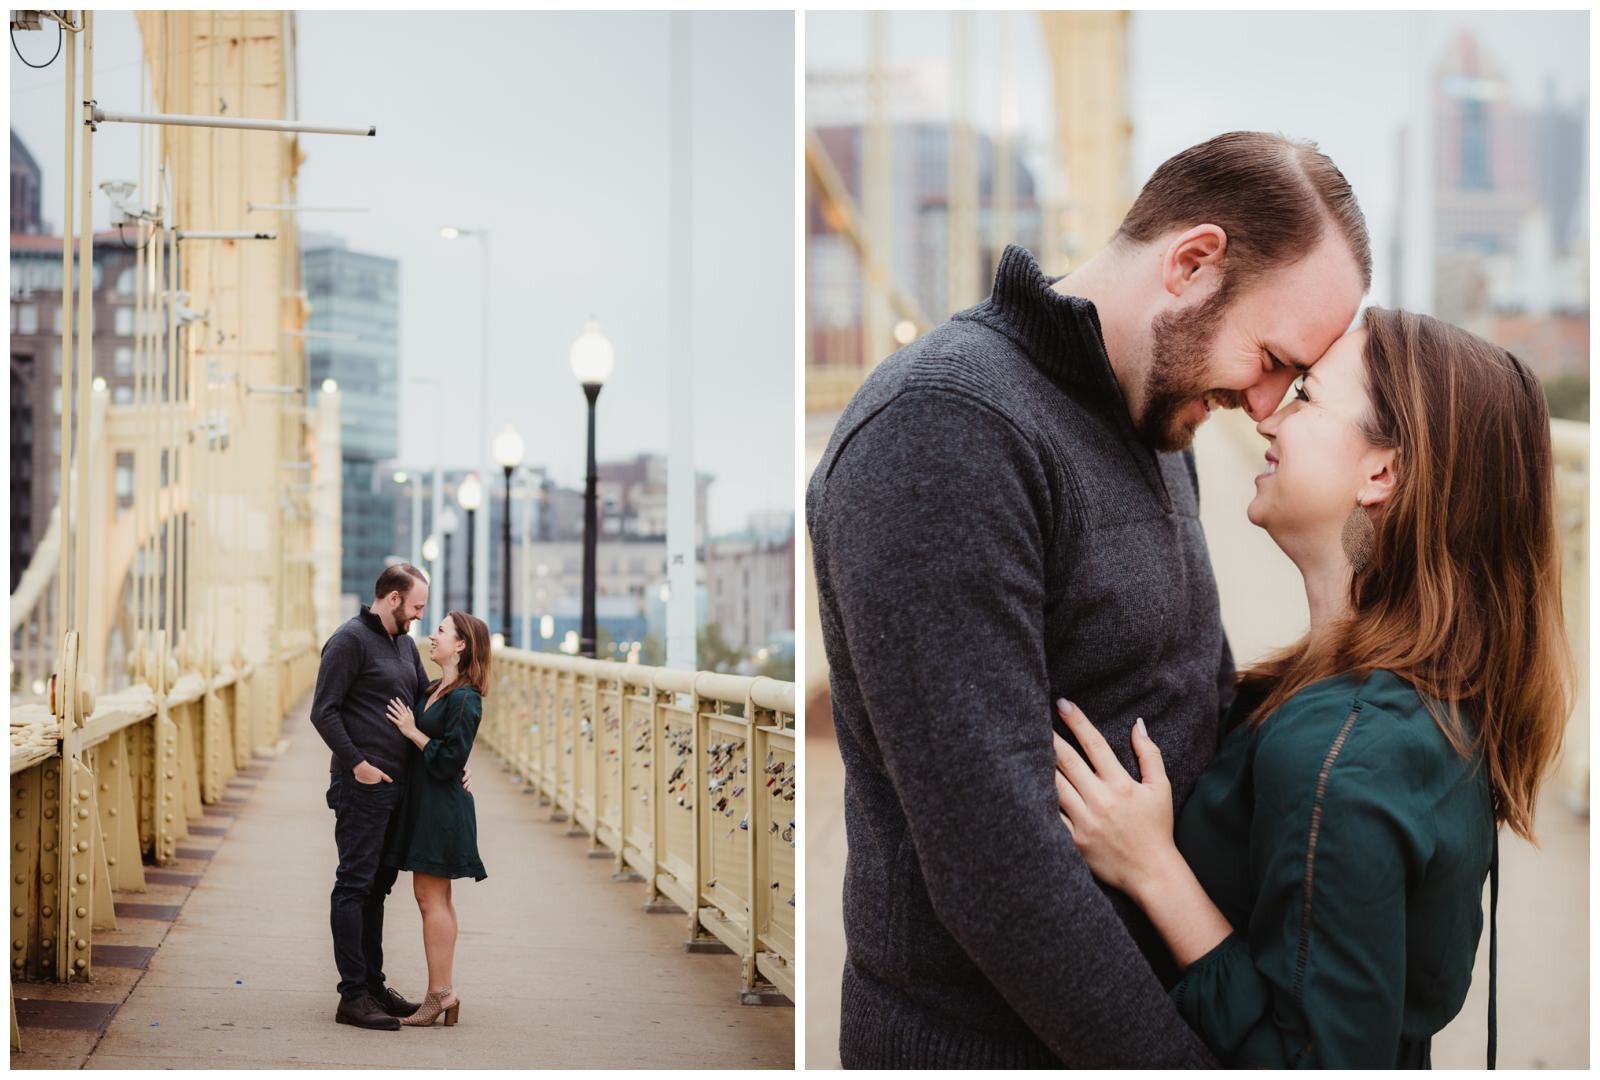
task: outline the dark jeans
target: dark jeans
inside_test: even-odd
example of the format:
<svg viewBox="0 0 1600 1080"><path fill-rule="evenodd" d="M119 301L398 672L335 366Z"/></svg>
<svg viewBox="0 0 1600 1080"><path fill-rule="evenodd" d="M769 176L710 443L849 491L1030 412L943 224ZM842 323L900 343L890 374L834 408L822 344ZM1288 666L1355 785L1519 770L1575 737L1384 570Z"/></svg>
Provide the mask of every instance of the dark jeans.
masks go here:
<svg viewBox="0 0 1600 1080"><path fill-rule="evenodd" d="M335 834L339 863L331 899L331 926L341 999L353 1000L386 984L383 972L383 916L385 900L397 878L398 869L381 865L385 838L391 818L401 804L405 789L400 782L364 785L347 773L333 773L326 800L336 816Z"/></svg>

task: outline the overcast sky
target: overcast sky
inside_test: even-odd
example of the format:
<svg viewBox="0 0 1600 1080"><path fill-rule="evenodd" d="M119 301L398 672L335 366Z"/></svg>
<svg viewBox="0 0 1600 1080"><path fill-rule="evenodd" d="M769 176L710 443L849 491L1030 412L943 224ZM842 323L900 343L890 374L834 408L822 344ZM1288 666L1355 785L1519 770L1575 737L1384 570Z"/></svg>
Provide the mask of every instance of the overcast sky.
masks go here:
<svg viewBox="0 0 1600 1080"><path fill-rule="evenodd" d="M1528 104L1542 100L1548 82L1563 103L1588 93L1589 14L1585 12L1423 12L1411 13L1133 12L1129 22L1128 106L1132 125L1132 180L1136 187L1168 156L1225 130L1271 130L1317 141L1351 180L1366 213L1376 254L1388 251L1398 206L1397 135L1405 120L1408 90L1435 70L1447 44L1464 29L1473 32L1485 54L1507 77L1513 99ZM975 15L971 61L974 69L973 115L979 124L993 130L1000 111L999 19L1009 20L1011 48L1006 66L1016 84L1018 127L1035 143L1034 161L1044 162L1054 118L1050 65L1034 14ZM949 115L951 13L893 13L889 18L890 66L929 66L931 76L915 83L926 90L910 112ZM861 69L866 51L866 16L859 13L810 13L806 15L807 75ZM1390 268L1381 254L1375 267L1372 302L1387 303ZM834 94L835 115L814 114L824 122L835 121L853 107L844 94Z"/></svg>
<svg viewBox="0 0 1600 1080"><path fill-rule="evenodd" d="M602 460L669 448L667 274L669 18L666 14L306 13L299 15L299 87L302 118L341 124L377 124L377 139L305 135L299 199L306 205L366 206L367 214L304 215L301 228L344 236L352 248L401 260L401 377L439 377L444 390L403 385L401 455L414 464L429 464L436 445L446 465L476 465L475 445L511 421L526 438L529 464L549 464L560 482L582 484L585 402L568 365L568 348L592 313L616 347L616 370L601 397L597 447ZM714 476L709 505L713 532L738 530L751 512L794 507L794 18L787 12L693 15L693 310L695 467ZM12 52L12 124L44 168L44 217L61 222L62 63L31 71ZM95 97L108 107L138 107L138 36L131 13L97 15ZM442 225L489 226L493 249L493 366L487 428L479 424L479 251L473 242L440 239ZM137 144L127 126L105 125L95 141L95 181L137 173ZM35 63L49 58L55 38L44 32L17 34L18 46ZM107 201L97 194L96 221L105 225Z"/></svg>

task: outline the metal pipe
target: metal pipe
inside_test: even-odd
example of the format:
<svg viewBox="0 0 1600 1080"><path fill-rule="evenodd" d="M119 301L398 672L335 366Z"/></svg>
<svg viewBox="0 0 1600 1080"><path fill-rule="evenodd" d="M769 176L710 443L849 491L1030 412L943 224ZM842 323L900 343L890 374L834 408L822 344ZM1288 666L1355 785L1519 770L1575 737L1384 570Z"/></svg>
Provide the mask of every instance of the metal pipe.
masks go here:
<svg viewBox="0 0 1600 1080"><path fill-rule="evenodd" d="M60 525L60 545L57 560L58 576L56 635L62 635L69 628L73 610L70 603L71 576L67 571L72 546L73 522L71 512L72 475L70 449L74 331L72 312L72 249L75 197L74 185L76 104L75 99L78 40L75 36L66 47L65 68L63 239L61 305L61 392L62 408L59 422L59 484L57 502Z"/></svg>
<svg viewBox="0 0 1600 1080"><path fill-rule="evenodd" d="M94 373L93 328L93 129L85 125L81 131L82 149L78 172L80 201L78 287L78 348L76 352L78 400L73 451L75 462L74 496L77 510L72 569L74 580L74 627L80 634L79 660L81 673L84 659L95 655L89 624L89 535L100 522L91 522L90 460L92 393ZM84 28L81 37L83 45L82 91L85 105L93 101L94 12L85 10L80 17Z"/></svg>
<svg viewBox="0 0 1600 1080"><path fill-rule="evenodd" d="M295 121L278 121L274 120L160 113L147 114L111 112L96 105L91 109L91 122L96 125L103 123L126 123L192 127L359 136L376 136L376 126L356 127L307 124Z"/></svg>
<svg viewBox="0 0 1600 1080"><path fill-rule="evenodd" d="M320 212L364 213L369 212L369 208L363 207L331 207L303 206L288 204L270 204L246 203L247 212L283 212L287 213Z"/></svg>
<svg viewBox="0 0 1600 1080"><path fill-rule="evenodd" d="M194 240L274 240L278 238L276 233L245 230L177 230L174 235L177 241Z"/></svg>
<svg viewBox="0 0 1600 1080"><path fill-rule="evenodd" d="M492 355L490 340L491 277L490 237L487 229L480 229L475 232L480 241L482 294L481 299L481 334L483 357L480 384L480 433L486 434L490 430L488 420L489 387ZM482 594L488 602L488 529L484 530L484 536L473 546L470 531L471 516L469 512L469 557L468 562L469 592L469 604L475 588L479 583L473 572L474 556L481 556ZM480 475L486 477L490 475L491 455L490 443L479 437Z"/></svg>

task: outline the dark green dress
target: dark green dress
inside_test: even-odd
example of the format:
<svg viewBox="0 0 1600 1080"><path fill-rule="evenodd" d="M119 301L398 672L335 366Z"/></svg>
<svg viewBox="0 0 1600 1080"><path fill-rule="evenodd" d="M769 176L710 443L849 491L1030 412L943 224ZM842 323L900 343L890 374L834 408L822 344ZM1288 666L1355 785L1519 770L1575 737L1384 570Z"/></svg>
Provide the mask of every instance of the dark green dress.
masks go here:
<svg viewBox="0 0 1600 1080"><path fill-rule="evenodd" d="M428 708L428 691L424 689L413 706L417 728L431 740L421 752L413 748L408 758L404 801L391 826L383 859L386 865L448 878L470 877L481 881L487 876L477 850L475 809L472 795L461 787L461 777L481 719L482 699L475 689L463 685L447 692Z"/></svg>
<svg viewBox="0 0 1600 1080"><path fill-rule="evenodd" d="M1224 1063L1233 1067L1429 1067L1431 1038L1459 1012L1467 992L1482 926L1482 890L1496 846L1490 791L1479 754L1463 759L1452 748L1409 683L1385 670L1364 678L1340 676L1309 685L1258 727L1234 726L1183 808L1176 829L1177 844L1205 890L1234 928L1234 933L1189 967L1171 992L1179 1011ZM1250 703L1239 702L1233 720Z"/></svg>

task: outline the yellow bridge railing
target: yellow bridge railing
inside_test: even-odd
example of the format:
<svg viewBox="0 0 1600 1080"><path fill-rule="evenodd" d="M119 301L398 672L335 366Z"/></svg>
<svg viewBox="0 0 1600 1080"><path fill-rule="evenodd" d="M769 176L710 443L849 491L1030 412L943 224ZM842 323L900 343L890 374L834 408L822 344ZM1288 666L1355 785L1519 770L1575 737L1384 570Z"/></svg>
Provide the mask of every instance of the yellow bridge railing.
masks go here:
<svg viewBox="0 0 1600 1080"><path fill-rule="evenodd" d="M317 653L309 641L271 662L236 671L225 667L208 682L198 674L185 674L163 693L140 683L98 699L75 683L77 633L67 633L56 676L47 688L45 704L14 704L11 713L11 947L13 977L85 982L91 977L93 930L116 929L112 890L145 891L144 861L161 867L177 859L177 843L188 837L188 821L222 798L226 783L257 754L275 753L285 712L314 683Z"/></svg>
<svg viewBox="0 0 1600 1080"><path fill-rule="evenodd" d="M795 932L798 768L795 750L795 686L776 680L664 669L502 648L495 655L494 676L480 738L521 781L552 806L552 820L570 820L572 832L590 837L589 855L613 859L618 880L643 880L650 890L645 910L680 909L688 915L689 951L732 950L741 959L740 999L747 1003L774 1001L773 990L793 1002L798 964Z"/></svg>

